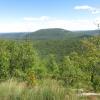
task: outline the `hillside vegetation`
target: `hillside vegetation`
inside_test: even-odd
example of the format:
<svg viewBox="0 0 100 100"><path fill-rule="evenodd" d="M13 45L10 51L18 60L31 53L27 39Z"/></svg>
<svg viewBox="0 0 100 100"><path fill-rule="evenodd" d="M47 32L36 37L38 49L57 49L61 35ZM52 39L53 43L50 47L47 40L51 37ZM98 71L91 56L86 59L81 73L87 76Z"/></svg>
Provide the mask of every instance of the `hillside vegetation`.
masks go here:
<svg viewBox="0 0 100 100"><path fill-rule="evenodd" d="M60 28L59 33L56 33L58 29L55 30L53 29L55 33L47 33L47 31L51 32L53 30L42 30L43 33L39 33L40 31L35 32L37 33L27 34L29 35L22 39L3 39L3 37L0 41L0 94L0 99L3 100L56 100L91 100L91 99L83 97L77 95L81 92L77 91L81 89L85 92L100 92L100 36L98 35L91 36L77 35L73 32L69 33L70 31L65 32L65 31L61 29ZM36 35L35 39L30 35L35 34L37 34ZM63 36L61 36L61 31L63 31ZM44 34L43 36L46 36L42 37L41 34ZM100 98L96 97L99 100ZM49 34L47 36L45 34ZM62 39L60 38L65 37ZM52 37L53 34L54 37ZM40 36L39 38L37 37ZM55 39L53 38L56 37Z"/></svg>

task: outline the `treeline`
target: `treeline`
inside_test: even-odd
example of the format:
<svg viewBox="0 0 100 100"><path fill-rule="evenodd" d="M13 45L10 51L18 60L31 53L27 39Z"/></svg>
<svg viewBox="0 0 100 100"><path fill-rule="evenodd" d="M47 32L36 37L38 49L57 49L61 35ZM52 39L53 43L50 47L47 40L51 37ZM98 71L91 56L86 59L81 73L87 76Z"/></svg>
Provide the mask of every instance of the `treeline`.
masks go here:
<svg viewBox="0 0 100 100"><path fill-rule="evenodd" d="M34 45L33 41L26 41L22 40L18 41L10 40L0 40L0 79L2 80L0 81L9 79L13 77L21 80L29 80L29 76L30 76L30 80L31 82L31 78L34 77L39 80L50 78L53 79L60 81L63 85L67 87L82 88L90 90L100 91L100 37L98 36L99 37L94 37L86 38L80 41L80 46L78 49L80 50L75 50L68 54L64 55L60 61L57 59L56 53L49 53L47 57L46 58L40 57L38 51L33 47ZM45 48L40 48L43 49ZM81 52L76 52L79 51Z"/></svg>

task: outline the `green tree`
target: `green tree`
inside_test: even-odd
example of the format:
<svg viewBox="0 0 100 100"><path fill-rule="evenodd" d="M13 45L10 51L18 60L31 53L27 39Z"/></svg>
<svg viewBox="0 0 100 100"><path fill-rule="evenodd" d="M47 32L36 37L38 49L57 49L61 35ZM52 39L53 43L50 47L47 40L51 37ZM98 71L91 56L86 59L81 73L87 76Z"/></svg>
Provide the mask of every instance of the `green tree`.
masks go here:
<svg viewBox="0 0 100 100"><path fill-rule="evenodd" d="M60 71L61 79L64 80L65 84L69 86L75 86L78 81L79 83L79 79L81 74L81 69L75 64L73 60L70 59L70 56L65 56L61 66L60 67Z"/></svg>
<svg viewBox="0 0 100 100"><path fill-rule="evenodd" d="M8 72L10 71L8 71L9 67L9 52L5 49L2 47L0 49L0 79L4 79L8 78L9 74Z"/></svg>
<svg viewBox="0 0 100 100"><path fill-rule="evenodd" d="M97 37L92 37L88 39L85 39L81 41L83 50L83 54L81 54L85 56L84 57L86 60L87 65L86 70L88 74L90 77L90 81L94 90L97 90L98 88L99 85L100 87L100 83L97 81L100 81L100 77L99 79L100 74L100 70L98 70L100 67L99 65L100 61L100 36L95 36Z"/></svg>
<svg viewBox="0 0 100 100"><path fill-rule="evenodd" d="M48 56L47 62L47 66L46 64L49 75L53 78L56 78L56 80L59 76L59 67L56 61L55 55L51 54Z"/></svg>

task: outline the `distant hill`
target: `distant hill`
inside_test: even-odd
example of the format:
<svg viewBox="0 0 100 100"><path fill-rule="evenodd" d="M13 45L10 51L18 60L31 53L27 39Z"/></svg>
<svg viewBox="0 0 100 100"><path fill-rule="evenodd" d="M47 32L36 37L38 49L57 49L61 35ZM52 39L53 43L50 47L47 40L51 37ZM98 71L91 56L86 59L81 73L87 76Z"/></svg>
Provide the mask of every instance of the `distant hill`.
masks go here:
<svg viewBox="0 0 100 100"><path fill-rule="evenodd" d="M86 35L100 35L100 30L87 30L85 31L74 31L77 33L82 33Z"/></svg>
<svg viewBox="0 0 100 100"><path fill-rule="evenodd" d="M64 39L68 39L82 36L84 34L80 32L76 33L78 32L73 32L68 30L57 28L51 28L49 29L41 29L37 31L27 34L26 35L24 38L28 38L34 40L51 40Z"/></svg>
<svg viewBox="0 0 100 100"><path fill-rule="evenodd" d="M12 33L0 33L0 38L3 39L21 39L28 33L26 32L14 32Z"/></svg>
<svg viewBox="0 0 100 100"><path fill-rule="evenodd" d="M75 38L79 37L77 38L88 37L93 35L97 35L100 34L100 30L96 30L82 31L71 31L63 29L57 28L50 28L48 29L41 29L37 31L28 33L28 32L13 33L2 33L0 34L0 38L5 39L25 39L40 40L50 40L65 39Z"/></svg>
<svg viewBox="0 0 100 100"><path fill-rule="evenodd" d="M41 29L35 32L33 32L29 34L28 34L24 37L27 37L34 40L35 38L35 40L40 39L38 40L51 39L63 39L67 37L72 37L73 36L73 32L67 30L56 28L52 28L50 29Z"/></svg>

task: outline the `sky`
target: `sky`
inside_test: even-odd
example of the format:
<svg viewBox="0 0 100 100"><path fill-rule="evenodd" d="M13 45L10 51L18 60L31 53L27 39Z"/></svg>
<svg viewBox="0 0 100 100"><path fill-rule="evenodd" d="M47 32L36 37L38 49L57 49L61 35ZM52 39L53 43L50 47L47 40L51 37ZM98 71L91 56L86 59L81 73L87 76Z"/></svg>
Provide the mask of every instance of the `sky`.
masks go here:
<svg viewBox="0 0 100 100"><path fill-rule="evenodd" d="M92 30L97 29L97 24L99 24L100 22L100 0L0 0L0 32L28 32L35 31L39 29L52 28L61 28L69 30Z"/></svg>

